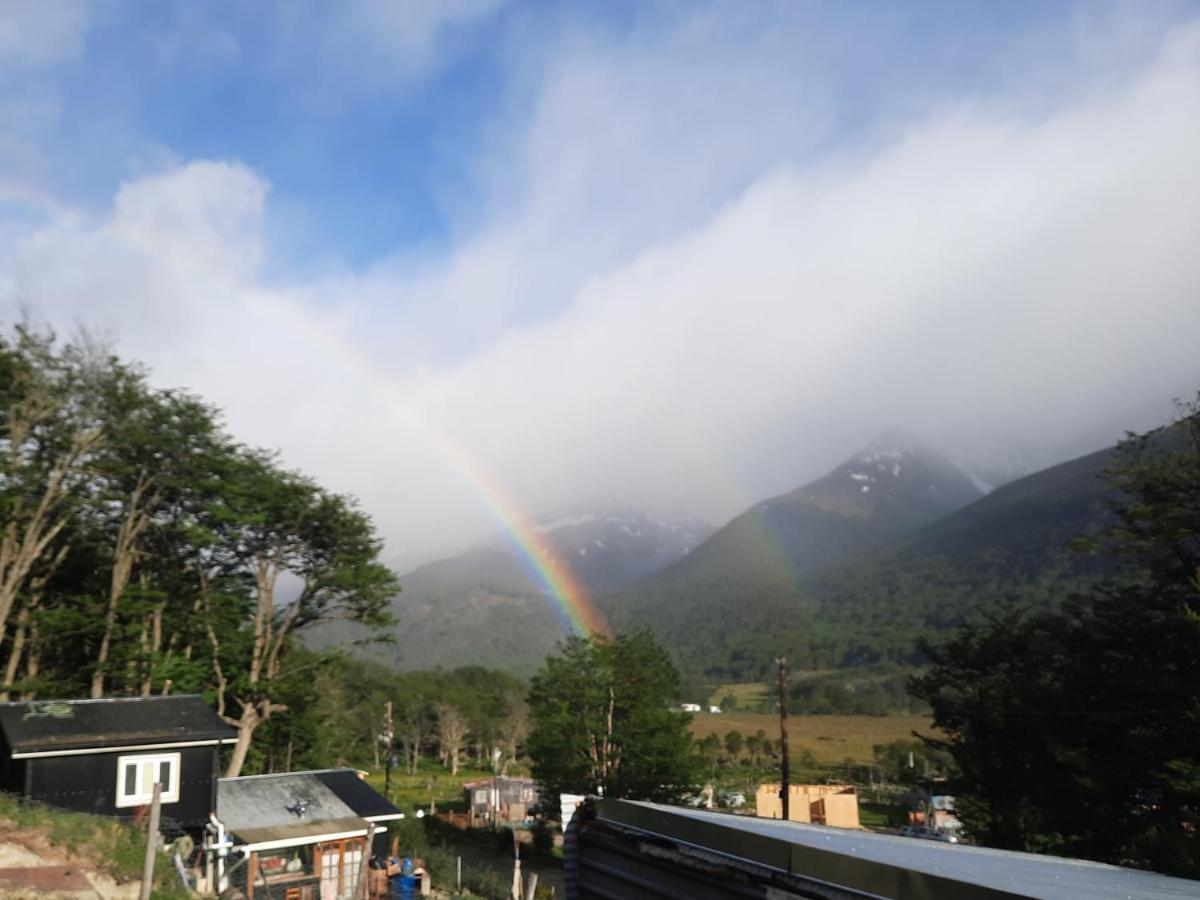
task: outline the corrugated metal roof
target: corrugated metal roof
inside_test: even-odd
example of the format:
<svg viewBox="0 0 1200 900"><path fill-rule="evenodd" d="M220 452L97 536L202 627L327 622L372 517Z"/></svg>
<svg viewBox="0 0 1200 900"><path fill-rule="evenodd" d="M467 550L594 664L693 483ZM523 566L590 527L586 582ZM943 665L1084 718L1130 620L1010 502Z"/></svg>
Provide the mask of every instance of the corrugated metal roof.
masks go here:
<svg viewBox="0 0 1200 900"><path fill-rule="evenodd" d="M237 735L235 729L223 721L201 697L193 695L176 695L128 698L111 698L92 700L65 700L0 703L0 728L9 747L13 752L26 753L192 741L231 739Z"/></svg>
<svg viewBox="0 0 1200 900"><path fill-rule="evenodd" d="M925 877L929 888L922 896L937 897L955 896L955 884L976 895L981 890L1046 900L1086 897L1155 900L1200 896L1200 882L1086 861L949 844L888 835L640 802L602 800L596 802L597 818L802 876L884 896L898 896L886 887L898 881L912 886Z"/></svg>
<svg viewBox="0 0 1200 900"><path fill-rule="evenodd" d="M312 772L219 779L218 785L217 816L238 838L249 843L244 834L264 829L285 828L293 826L320 827L321 831L307 830L307 834L338 832L338 827L327 827L348 819L363 822L359 816ZM303 806L303 815L298 814L299 804Z"/></svg>

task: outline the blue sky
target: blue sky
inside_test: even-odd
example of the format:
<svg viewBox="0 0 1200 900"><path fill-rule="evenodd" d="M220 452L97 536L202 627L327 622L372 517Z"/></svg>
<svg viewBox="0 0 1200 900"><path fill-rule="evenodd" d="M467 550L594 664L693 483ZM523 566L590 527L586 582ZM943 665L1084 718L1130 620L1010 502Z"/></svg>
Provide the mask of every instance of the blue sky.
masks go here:
<svg viewBox="0 0 1200 900"><path fill-rule="evenodd" d="M1200 7L1193 3L563 3L490 0L347 0L341 3L17 2L0 7L0 321L24 313L66 331L83 323L110 333L124 353L146 360L163 383L186 385L222 405L234 430L367 502L400 558L418 558L456 546L490 527L469 481L444 459L447 441L530 511L594 503L676 506L720 522L746 504L820 474L891 423L908 427L970 463L1027 467L1085 450L1168 415L1170 398L1200 387L1189 353L1195 342L1197 196L1195 98L1200 92Z"/></svg>
<svg viewBox="0 0 1200 900"><path fill-rule="evenodd" d="M362 4L364 22L336 21L347 5L207 3L107 4L84 9L81 52L19 77L50 85L62 107L42 139L46 184L58 197L98 209L107 203L117 183L178 158L236 159L270 178L277 263L293 267L315 253L331 262L359 268L411 246L436 253L500 191L481 170L492 153L502 160L509 154L508 134L529 121L539 98L538 79L552 77L561 45L576 46L584 54L652 53L656 44L677 52L714 53L726 66L741 67L740 42L751 56L764 41L770 52L793 57L795 74L813 79L812 92L830 104L817 142L773 148L779 160L835 154L948 98L1079 78L1079 71L1054 73L1039 52L1059 35L1121 13L1087 5L1028 1L1000 4L723 4L697 16L695 4L464 3L462 19L427 24L428 33L389 41L370 32L404 23L406 2ZM682 33L692 16L703 20L692 37Z"/></svg>

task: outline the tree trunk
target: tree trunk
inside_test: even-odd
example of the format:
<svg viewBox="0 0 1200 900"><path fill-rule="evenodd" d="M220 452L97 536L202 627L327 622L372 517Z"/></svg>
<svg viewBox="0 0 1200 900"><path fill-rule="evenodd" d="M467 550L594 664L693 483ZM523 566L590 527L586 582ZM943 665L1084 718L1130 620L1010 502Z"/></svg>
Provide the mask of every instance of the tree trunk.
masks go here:
<svg viewBox="0 0 1200 900"><path fill-rule="evenodd" d="M141 696L147 696L151 694L154 675L155 662L161 650L163 633L162 632L163 614L166 603L165 599L156 606L150 622L150 640L144 663L145 667L141 689Z"/></svg>
<svg viewBox="0 0 1200 900"><path fill-rule="evenodd" d="M149 476L142 472L129 496L125 515L119 527L113 550L113 565L110 581L109 600L105 618L105 626L91 683L91 698L97 699L103 696L107 665L120 601L129 583L136 558L138 540L149 522L148 509L155 503L154 498L143 504L144 494L150 482Z"/></svg>
<svg viewBox="0 0 1200 900"><path fill-rule="evenodd" d="M261 722L258 711L252 703L246 701L242 706L242 713L239 719L235 720L226 719L237 728L237 738L231 758L224 776L230 778L239 776L244 765L254 731Z"/></svg>
<svg viewBox="0 0 1200 900"><path fill-rule="evenodd" d="M23 656L26 643L29 618L29 607L27 603L22 608L18 616L13 642L5 669L3 682L4 690L0 694L7 703L11 698L9 690L15 681L17 671Z"/></svg>
<svg viewBox="0 0 1200 900"><path fill-rule="evenodd" d="M22 693L22 701L29 701L36 699L36 691L32 687L40 669L40 659L41 645L39 629L35 619L29 626L28 648L25 679L28 686Z"/></svg>

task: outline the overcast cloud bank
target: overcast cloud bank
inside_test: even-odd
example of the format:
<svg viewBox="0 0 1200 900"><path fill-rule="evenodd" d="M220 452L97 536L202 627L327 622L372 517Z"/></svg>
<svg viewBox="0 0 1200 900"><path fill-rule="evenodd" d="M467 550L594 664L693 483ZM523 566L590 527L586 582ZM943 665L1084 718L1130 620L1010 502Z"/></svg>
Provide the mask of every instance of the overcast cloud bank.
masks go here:
<svg viewBox="0 0 1200 900"><path fill-rule="evenodd" d="M763 32L736 45L711 45L714 24L699 17L662 40L572 41L542 62L528 106L477 169L487 208L462 215L448 247L432 253L398 252L374 265L297 279L267 274L271 175L234 158L180 160L120 185L103 211L63 205L5 218L0 232L12 238L0 259L0 317L11 321L23 306L63 330L82 322L111 331L123 353L146 361L162 385L185 385L225 408L232 431L248 442L280 448L286 461L362 498L398 559L411 561L455 549L493 527L472 478L494 481L527 512L614 503L679 508L718 524L755 501L821 474L894 423L963 460L994 466L1014 458L1048 464L1168 418L1171 398L1200 389L1200 203L1199 28L1189 23L1169 28L1146 59L1053 98L988 94L951 96L866 140L828 150L832 98L819 73L789 70L788 49ZM455 23L419 27L410 38L427 55L438 31ZM491 13L493 4L462 5L463 20ZM65 23L60 41L73 54L76 33ZM26 54L52 60L53 50L36 46Z"/></svg>

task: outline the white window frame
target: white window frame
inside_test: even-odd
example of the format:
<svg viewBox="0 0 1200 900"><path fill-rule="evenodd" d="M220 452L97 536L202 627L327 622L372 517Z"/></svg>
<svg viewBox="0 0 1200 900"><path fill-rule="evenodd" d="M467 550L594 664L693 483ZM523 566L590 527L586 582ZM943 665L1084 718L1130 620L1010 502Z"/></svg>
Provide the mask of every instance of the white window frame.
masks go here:
<svg viewBox="0 0 1200 900"><path fill-rule="evenodd" d="M140 787L143 783L145 767L150 766L152 772L156 774L162 763L169 763L169 784L164 784L160 799L162 804L178 802L179 796L181 753L168 753L125 755L118 757L116 779L116 807L123 808L148 805L152 802L152 788L146 792L125 793L125 775L128 766L133 765L137 767L135 782Z"/></svg>

